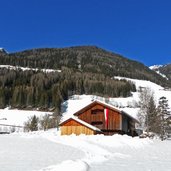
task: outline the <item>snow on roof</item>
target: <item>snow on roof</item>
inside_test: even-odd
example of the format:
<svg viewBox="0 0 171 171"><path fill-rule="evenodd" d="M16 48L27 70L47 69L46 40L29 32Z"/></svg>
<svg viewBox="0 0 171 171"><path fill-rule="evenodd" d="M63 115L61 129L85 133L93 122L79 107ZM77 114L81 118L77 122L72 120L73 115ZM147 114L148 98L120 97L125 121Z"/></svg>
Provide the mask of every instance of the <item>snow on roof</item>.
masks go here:
<svg viewBox="0 0 171 171"><path fill-rule="evenodd" d="M121 110L128 115L136 120L138 120L138 116L137 115L139 111L139 108L133 108L126 107L119 109ZM131 115L130 116L130 114L131 114Z"/></svg>
<svg viewBox="0 0 171 171"><path fill-rule="evenodd" d="M135 110L132 111L135 112L136 111L136 116L134 116L135 114L134 112L133 116L131 112L131 115L129 114L127 110L123 109L122 112L122 114L126 115L133 119L135 122L139 123L137 116L138 111ZM128 108L127 107L127 109L128 109Z"/></svg>
<svg viewBox="0 0 171 171"><path fill-rule="evenodd" d="M82 120L81 120L75 116L73 116L61 122L60 125L64 123L65 122L66 122L71 119L75 120L75 121L80 123L85 126L95 131L101 131L101 130L94 126L93 126Z"/></svg>
<svg viewBox="0 0 171 171"><path fill-rule="evenodd" d="M73 97L62 104L63 112L63 118L61 119L69 118L67 117L72 117L74 113L75 113L85 107L92 103L92 96L90 95L74 95Z"/></svg>
<svg viewBox="0 0 171 171"><path fill-rule="evenodd" d="M120 114L121 112L122 111L118 108L114 106L103 101L97 100L93 100L95 101L91 101L90 103L86 103L88 104L86 105L82 108L81 109L76 111L76 112L72 114L75 115L76 115L82 110L88 106L94 103L98 103L113 109L119 112Z"/></svg>
<svg viewBox="0 0 171 171"><path fill-rule="evenodd" d="M70 114L68 114L66 115L65 113L65 118L64 116L63 120L67 120L67 119L72 117L74 115L80 114L78 113L82 110L83 110L88 106L94 103L98 103L108 107L122 114L125 114L136 121L137 121L136 114L129 114L129 111L121 110L121 109L114 106L103 101L99 100L95 99L97 100L91 101L85 101L88 102L83 104L85 105L82 105L82 107L76 110ZM74 103L73 105L75 106Z"/></svg>
<svg viewBox="0 0 171 171"><path fill-rule="evenodd" d="M103 101L97 100L93 101L99 103L100 103L113 109L119 111L117 112L121 112L122 111L118 108L110 104ZM92 103L93 103L93 102L92 101Z"/></svg>
<svg viewBox="0 0 171 171"><path fill-rule="evenodd" d="M116 110L122 114L125 114L136 121L137 123L138 121L136 117L137 112L135 115L135 111L134 109L134 114L132 115L132 111L129 110L124 108L123 109L119 108L116 107L112 105L102 101L96 100L97 103L100 103L105 105L115 110ZM130 112L131 114L131 115L129 114Z"/></svg>

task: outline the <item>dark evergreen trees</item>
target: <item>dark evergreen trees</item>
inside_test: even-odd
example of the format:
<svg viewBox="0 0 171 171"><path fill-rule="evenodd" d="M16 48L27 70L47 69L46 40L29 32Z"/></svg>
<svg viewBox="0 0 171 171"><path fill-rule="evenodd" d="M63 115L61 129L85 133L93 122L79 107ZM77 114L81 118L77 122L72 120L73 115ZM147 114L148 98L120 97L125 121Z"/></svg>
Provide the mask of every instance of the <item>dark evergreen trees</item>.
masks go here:
<svg viewBox="0 0 171 171"><path fill-rule="evenodd" d="M136 90L134 84L125 80L119 80L113 79L116 75L134 78L137 78L149 80L166 85L168 81L163 78L140 63L125 58L120 55L112 53L96 47L86 46L81 47L75 47L58 49L50 48L26 50L26 51L10 54L5 54L0 57L0 64L33 68L33 70L22 70L17 67L12 69L0 68L0 107L2 108L8 105L19 108L38 108L41 110L46 110L52 108L60 109L61 102L74 94L91 94L109 97L127 97L131 95L131 92ZM61 72L54 72L48 73L41 70L47 68L61 70Z"/></svg>
<svg viewBox="0 0 171 171"><path fill-rule="evenodd" d="M168 99L167 101L166 97L162 96L159 100L158 110L160 119L160 125L159 123L160 130L160 134L161 140L164 140L167 136L167 131L169 128L168 117L169 119L170 113L168 105Z"/></svg>
<svg viewBox="0 0 171 171"><path fill-rule="evenodd" d="M60 72L53 72L47 73L39 70L37 71L28 70L24 71L15 69L10 69L0 68L0 107L3 108L9 105L14 108L26 108L30 109L34 108L38 108L41 110L46 110L52 108L60 109L61 102L68 99L68 97L77 94L91 94L109 97L126 97L131 95L131 91L135 91L135 85L132 83L125 80L116 80L106 76L103 74L89 73L83 73L66 67Z"/></svg>
<svg viewBox="0 0 171 171"><path fill-rule="evenodd" d="M149 80L164 86L169 86L170 82L158 74L142 64L138 62L130 60L120 55L106 51L103 49L93 46L78 46L80 47L62 48L60 49L54 48L32 49L21 52L9 54L0 55L0 65L7 65L27 67L34 68L43 69L45 68L62 70L62 68L66 67L72 69L83 72L87 72L103 74L110 77L116 76L120 76L139 79Z"/></svg>
<svg viewBox="0 0 171 171"><path fill-rule="evenodd" d="M147 115L146 122L148 122L148 131L156 133L159 133L159 130L158 125L160 124L160 120L158 114L158 112L156 104L154 100L154 96L151 96L149 100L149 103L147 111Z"/></svg>

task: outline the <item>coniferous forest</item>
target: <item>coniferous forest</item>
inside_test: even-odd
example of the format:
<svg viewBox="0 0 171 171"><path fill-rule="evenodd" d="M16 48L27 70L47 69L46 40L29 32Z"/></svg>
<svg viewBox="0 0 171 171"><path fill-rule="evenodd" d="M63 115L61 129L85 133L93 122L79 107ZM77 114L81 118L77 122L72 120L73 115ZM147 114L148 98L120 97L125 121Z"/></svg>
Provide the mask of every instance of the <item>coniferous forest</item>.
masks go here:
<svg viewBox="0 0 171 171"><path fill-rule="evenodd" d="M60 109L61 102L67 99L74 94L89 94L98 95L106 97L126 97L131 95L131 91L136 91L133 83L123 80L118 80L114 79L114 76L119 76L140 79L150 80L164 86L169 86L170 82L164 78L152 71L142 64L138 62L130 60L121 56L96 47L86 46L81 47L76 47L56 49L55 48L35 49L9 54L5 52L0 53L0 65L7 65L25 67L34 68L29 70L23 70L19 68L11 69L7 67L0 67L0 109L9 106L16 108L30 109L37 108L41 110L54 109ZM49 69L60 70L61 72L57 71L51 72L44 72L40 69ZM39 70L34 70L36 68Z"/></svg>
<svg viewBox="0 0 171 171"><path fill-rule="evenodd" d="M18 108L38 108L41 110L52 108L60 108L60 105L63 100L67 100L69 96L76 94L91 94L104 96L109 97L118 97L120 96L125 97L130 96L130 92L135 90L135 85L131 83L124 80L119 81L119 80L110 79L110 77L106 77L101 74L76 72L71 69L63 68L62 72L53 72L47 73L40 71L36 71L28 70L24 71L20 70L11 70L4 68L0 70L0 107L3 108L7 106Z"/></svg>

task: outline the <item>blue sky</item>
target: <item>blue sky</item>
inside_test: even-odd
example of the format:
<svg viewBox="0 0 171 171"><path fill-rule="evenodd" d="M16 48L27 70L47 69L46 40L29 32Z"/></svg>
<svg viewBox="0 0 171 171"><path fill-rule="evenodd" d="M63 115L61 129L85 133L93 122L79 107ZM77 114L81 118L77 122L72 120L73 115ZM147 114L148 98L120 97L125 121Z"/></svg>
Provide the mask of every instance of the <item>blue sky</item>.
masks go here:
<svg viewBox="0 0 171 171"><path fill-rule="evenodd" d="M161 64L171 63L171 0L0 0L0 17L1 21L0 28L0 47L4 47L7 51L12 52L33 48L48 47L66 47L80 45L95 45L110 51L118 53L128 58L142 62L146 65Z"/></svg>

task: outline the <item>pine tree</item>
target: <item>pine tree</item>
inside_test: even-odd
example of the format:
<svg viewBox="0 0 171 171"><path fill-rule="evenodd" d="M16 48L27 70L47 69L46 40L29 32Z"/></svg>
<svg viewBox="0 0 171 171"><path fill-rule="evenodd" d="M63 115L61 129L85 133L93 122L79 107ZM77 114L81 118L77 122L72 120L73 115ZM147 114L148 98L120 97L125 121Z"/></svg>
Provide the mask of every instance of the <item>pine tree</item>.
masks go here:
<svg viewBox="0 0 171 171"><path fill-rule="evenodd" d="M37 119L36 115L34 115L31 120L30 129L32 131L37 131L38 129L38 117Z"/></svg>
<svg viewBox="0 0 171 171"><path fill-rule="evenodd" d="M159 124L160 130L160 135L162 142L167 136L167 131L169 127L169 125L167 119L169 118L170 114L168 102L169 101L165 98L167 97L162 96L159 100L158 111L159 111L160 121L160 126Z"/></svg>

